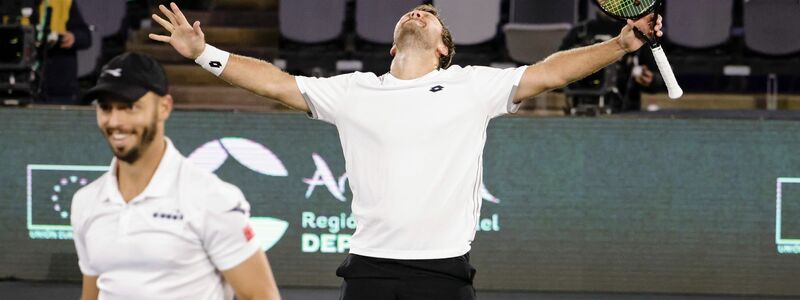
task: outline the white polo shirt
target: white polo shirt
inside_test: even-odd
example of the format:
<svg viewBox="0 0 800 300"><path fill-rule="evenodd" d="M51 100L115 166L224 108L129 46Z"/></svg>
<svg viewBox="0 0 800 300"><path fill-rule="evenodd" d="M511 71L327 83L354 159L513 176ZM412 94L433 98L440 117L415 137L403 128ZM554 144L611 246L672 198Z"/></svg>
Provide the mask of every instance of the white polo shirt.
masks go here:
<svg viewBox="0 0 800 300"><path fill-rule="evenodd" d="M157 169L145 190L126 204L118 189L116 174L117 159L112 160L110 171L77 192L73 197L71 220L80 268L83 274L99 277L97 282L100 292L100 299L233 299L232 289L223 279L220 272L233 268L260 250L249 226L249 204L238 188L219 179L213 174L195 167L184 158L167 139L167 148Z"/></svg>
<svg viewBox="0 0 800 300"><path fill-rule="evenodd" d="M481 204L482 156L489 119L517 111L512 98L526 67L504 69L453 66L445 70L436 70L415 80L400 80L387 73L381 76L358 72L327 78L296 77L299 88L311 109L311 117L336 125L340 137L350 186L353 192L352 211L358 227L351 240L351 253L367 256L398 259L434 259L461 256L469 251L479 217Z"/></svg>

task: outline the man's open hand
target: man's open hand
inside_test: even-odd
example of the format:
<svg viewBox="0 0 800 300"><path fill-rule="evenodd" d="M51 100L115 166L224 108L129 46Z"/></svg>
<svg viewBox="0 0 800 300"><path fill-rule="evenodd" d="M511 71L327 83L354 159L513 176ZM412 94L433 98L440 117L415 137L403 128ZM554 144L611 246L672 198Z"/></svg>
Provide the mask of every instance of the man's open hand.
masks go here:
<svg viewBox="0 0 800 300"><path fill-rule="evenodd" d="M172 45L178 53L187 58L194 60L202 53L205 47L205 42L204 35L200 27L200 22L196 21L190 25L186 18L175 3L170 3L170 9L163 5L159 5L160 10L168 20L165 19L155 14L151 17L171 34L168 36L149 33L149 38Z"/></svg>

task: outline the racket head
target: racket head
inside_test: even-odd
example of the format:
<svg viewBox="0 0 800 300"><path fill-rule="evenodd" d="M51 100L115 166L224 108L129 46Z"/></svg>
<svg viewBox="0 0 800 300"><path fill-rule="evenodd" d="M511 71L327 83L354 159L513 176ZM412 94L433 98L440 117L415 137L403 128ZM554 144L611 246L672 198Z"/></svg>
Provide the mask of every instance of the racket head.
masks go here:
<svg viewBox="0 0 800 300"><path fill-rule="evenodd" d="M654 11L661 0L594 0L595 4L605 13L620 20L629 19L635 20L641 18Z"/></svg>

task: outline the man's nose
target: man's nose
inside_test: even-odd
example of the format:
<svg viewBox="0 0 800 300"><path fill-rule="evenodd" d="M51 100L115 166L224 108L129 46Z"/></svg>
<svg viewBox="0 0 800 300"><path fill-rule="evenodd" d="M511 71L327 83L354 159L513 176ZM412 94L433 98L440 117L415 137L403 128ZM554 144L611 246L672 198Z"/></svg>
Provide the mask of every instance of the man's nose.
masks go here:
<svg viewBox="0 0 800 300"><path fill-rule="evenodd" d="M108 114L107 124L106 124L108 127L115 128L119 126L121 122L121 113L118 109L114 108L113 107Z"/></svg>
<svg viewBox="0 0 800 300"><path fill-rule="evenodd" d="M414 11L413 13L412 11L410 16L413 18L421 18L422 16L420 12Z"/></svg>

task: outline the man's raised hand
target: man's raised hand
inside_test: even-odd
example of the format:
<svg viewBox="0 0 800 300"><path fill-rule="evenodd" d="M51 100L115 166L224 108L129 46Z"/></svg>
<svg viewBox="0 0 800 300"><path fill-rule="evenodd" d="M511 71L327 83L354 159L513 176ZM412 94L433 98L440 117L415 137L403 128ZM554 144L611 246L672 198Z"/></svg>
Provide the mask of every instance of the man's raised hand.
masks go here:
<svg viewBox="0 0 800 300"><path fill-rule="evenodd" d="M170 9L163 5L159 5L159 9L168 20L166 20L157 14L153 14L152 18L166 30L170 33L169 36L149 33L149 38L158 41L171 44L178 53L187 58L194 60L202 53L205 47L205 42L204 35L200 27L200 22L196 21L190 25L186 18L175 3L170 3Z"/></svg>
<svg viewBox="0 0 800 300"><path fill-rule="evenodd" d="M627 52L637 51L640 47L644 45L646 41L634 33L633 29L636 28L650 39L652 39L663 36L662 28L663 26L663 20L662 16L652 13L635 21L628 19L627 22L627 26L623 27L619 37L620 46Z"/></svg>

